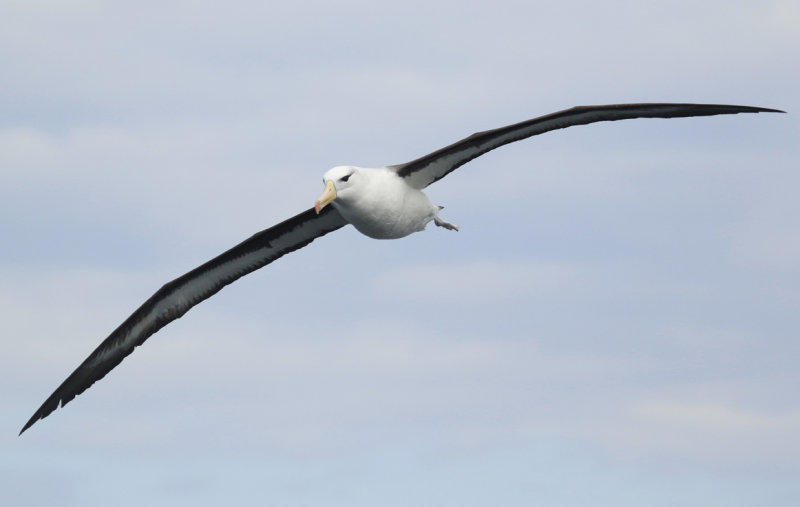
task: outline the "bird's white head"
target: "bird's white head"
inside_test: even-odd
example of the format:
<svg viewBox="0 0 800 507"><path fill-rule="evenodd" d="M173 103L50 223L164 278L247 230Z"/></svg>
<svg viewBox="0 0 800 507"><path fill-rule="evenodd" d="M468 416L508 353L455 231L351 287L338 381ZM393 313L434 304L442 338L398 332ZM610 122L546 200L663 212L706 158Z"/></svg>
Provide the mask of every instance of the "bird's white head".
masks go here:
<svg viewBox="0 0 800 507"><path fill-rule="evenodd" d="M317 215L326 206L336 199L342 200L346 200L348 195L354 186L358 184L361 176L359 168L352 166L337 166L326 172L323 177L325 188L321 196L315 203L315 208Z"/></svg>

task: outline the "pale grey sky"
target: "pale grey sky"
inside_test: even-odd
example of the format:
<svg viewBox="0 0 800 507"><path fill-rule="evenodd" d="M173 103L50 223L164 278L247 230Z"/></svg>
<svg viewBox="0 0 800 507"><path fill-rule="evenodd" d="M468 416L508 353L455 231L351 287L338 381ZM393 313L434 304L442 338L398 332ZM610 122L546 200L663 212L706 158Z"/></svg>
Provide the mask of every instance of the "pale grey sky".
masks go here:
<svg viewBox="0 0 800 507"><path fill-rule="evenodd" d="M800 373L800 261L799 147L800 9L796 1L622 2L291 2L27 2L0 3L0 231L0 386L0 499L8 505L549 505L794 506L800 499ZM408 161L473 133L577 105L644 101L732 103L779 108L790 114L615 122L559 131L508 146L479 158L428 189L461 232L432 229L399 241L371 241L348 227L232 285L163 330L88 391L17 439L17 431L44 399L117 325L160 286L247 237L314 204L326 169L341 164L376 166Z"/></svg>

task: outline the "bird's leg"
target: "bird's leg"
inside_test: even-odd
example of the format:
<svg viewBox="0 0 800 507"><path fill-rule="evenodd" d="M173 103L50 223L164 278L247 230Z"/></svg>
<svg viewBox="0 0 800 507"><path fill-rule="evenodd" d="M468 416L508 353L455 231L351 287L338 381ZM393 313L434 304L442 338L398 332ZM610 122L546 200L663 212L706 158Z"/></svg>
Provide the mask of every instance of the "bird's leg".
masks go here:
<svg viewBox="0 0 800 507"><path fill-rule="evenodd" d="M442 219L436 214L433 219L436 226L443 227L449 230L453 230L458 231L459 227L455 224L453 224ZM438 206L439 210L443 209L443 206Z"/></svg>

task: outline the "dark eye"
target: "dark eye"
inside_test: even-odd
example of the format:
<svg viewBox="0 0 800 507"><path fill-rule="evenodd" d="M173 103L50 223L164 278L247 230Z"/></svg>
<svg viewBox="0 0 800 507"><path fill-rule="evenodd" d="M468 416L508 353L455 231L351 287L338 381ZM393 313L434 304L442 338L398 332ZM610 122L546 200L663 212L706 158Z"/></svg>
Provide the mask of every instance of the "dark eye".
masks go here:
<svg viewBox="0 0 800 507"><path fill-rule="evenodd" d="M345 182L347 182L352 174L353 173L346 175L340 178L340 181Z"/></svg>

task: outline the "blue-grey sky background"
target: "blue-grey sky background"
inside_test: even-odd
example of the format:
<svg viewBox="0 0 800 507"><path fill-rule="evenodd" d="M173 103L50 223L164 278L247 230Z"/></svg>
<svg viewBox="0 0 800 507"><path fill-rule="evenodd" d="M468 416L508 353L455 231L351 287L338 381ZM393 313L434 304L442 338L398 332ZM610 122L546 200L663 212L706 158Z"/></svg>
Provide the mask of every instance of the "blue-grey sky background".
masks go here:
<svg viewBox="0 0 800 507"><path fill-rule="evenodd" d="M509 2L134 2L6 0L0 4L0 370L0 501L5 505L305 505L796 506L800 500L800 259L800 4L793 0L624 2ZM159 287L249 236L313 205L326 169L343 163L370 167L405 162L471 134L577 105L646 101L732 103L787 109L790 114L615 122L558 131L505 147L475 160L428 189L460 233L431 229L399 241L371 241L348 227L237 282L154 336L97 385L18 438L17 431L44 399L115 327Z"/></svg>

